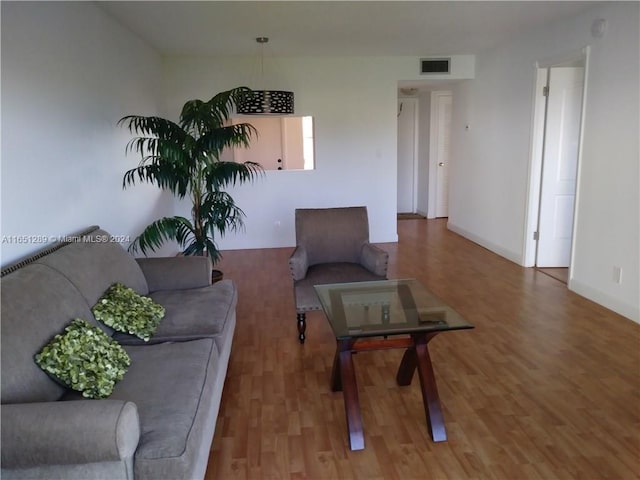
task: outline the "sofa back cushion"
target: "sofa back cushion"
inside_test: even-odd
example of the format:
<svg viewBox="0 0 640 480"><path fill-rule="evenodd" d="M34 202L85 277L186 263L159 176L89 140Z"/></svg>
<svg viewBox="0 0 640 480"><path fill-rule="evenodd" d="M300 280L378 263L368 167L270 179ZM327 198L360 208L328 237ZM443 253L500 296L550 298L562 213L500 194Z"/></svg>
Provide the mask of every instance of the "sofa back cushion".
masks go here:
<svg viewBox="0 0 640 480"><path fill-rule="evenodd" d="M59 273L51 268L44 265L31 264L3 277L0 283L2 293L1 300L1 403L41 402L57 400L66 390L38 367L33 358L56 334L62 333L65 326L75 318L81 318L91 322L95 322L86 301L72 283Z"/></svg>
<svg viewBox="0 0 640 480"><path fill-rule="evenodd" d="M69 244L38 260L35 263L49 266L67 278L81 293L89 306L93 306L108 288L115 283L121 283L142 295L147 295L149 291L147 283L143 273L133 256L127 253L121 245L110 240L110 234L102 229L98 229L79 240Z"/></svg>

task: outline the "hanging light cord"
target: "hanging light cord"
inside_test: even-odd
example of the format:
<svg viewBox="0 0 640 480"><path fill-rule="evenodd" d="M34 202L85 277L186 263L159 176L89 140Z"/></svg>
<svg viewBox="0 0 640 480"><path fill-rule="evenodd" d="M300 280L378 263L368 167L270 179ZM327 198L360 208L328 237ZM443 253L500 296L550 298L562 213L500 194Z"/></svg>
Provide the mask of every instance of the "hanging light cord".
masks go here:
<svg viewBox="0 0 640 480"><path fill-rule="evenodd" d="M260 90L265 90L264 73L264 58L265 44L268 43L269 39L268 37L257 37L256 42L260 44L260 80L258 86Z"/></svg>

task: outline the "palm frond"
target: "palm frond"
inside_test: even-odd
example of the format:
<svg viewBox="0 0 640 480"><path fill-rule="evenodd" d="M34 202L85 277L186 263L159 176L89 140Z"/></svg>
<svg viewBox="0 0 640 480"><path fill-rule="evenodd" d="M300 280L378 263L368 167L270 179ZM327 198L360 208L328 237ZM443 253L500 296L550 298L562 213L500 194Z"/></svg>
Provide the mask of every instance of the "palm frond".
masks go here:
<svg viewBox="0 0 640 480"><path fill-rule="evenodd" d="M237 184L255 180L259 176L264 174L263 168L260 164L253 162L245 162L241 163L235 162L218 161L209 165L205 173L205 182L214 190Z"/></svg>
<svg viewBox="0 0 640 480"><path fill-rule="evenodd" d="M240 147L249 148L252 137L258 137L258 132L254 126L245 122L240 124L224 126L204 133L197 141L197 148L203 151L207 151L212 153L217 160L220 154L225 148L234 147Z"/></svg>
<svg viewBox="0 0 640 480"><path fill-rule="evenodd" d="M216 243L212 239L207 237L205 241L206 250L212 262L215 263L223 257L219 250Z"/></svg>
<svg viewBox="0 0 640 480"><path fill-rule="evenodd" d="M177 216L173 217L164 217L148 225L140 235L133 240L128 249L135 254L139 249L145 256L148 250L154 251L159 248L167 241L174 240L182 247L191 237L195 235L193 226L189 220L183 217Z"/></svg>
<svg viewBox="0 0 640 480"><path fill-rule="evenodd" d="M233 198L227 192L219 191L214 191L204 195L200 209L205 231L211 232L218 231L222 238L227 231L236 231L244 227L243 219L245 216L244 212L237 206Z"/></svg>
<svg viewBox="0 0 640 480"><path fill-rule="evenodd" d="M203 255L207 252L206 243L203 239L199 240L193 237L191 241L183 250L182 254L189 256L199 255Z"/></svg>
<svg viewBox="0 0 640 480"><path fill-rule="evenodd" d="M134 185L137 181L141 183L151 183L157 185L159 188L169 190L180 198L183 198L190 190L190 183L192 179L188 168L182 164L178 164L163 162L156 159L153 163L139 166L124 173L123 181L123 188Z"/></svg>
<svg viewBox="0 0 640 480"><path fill-rule="evenodd" d="M181 142L177 142L170 140L161 139L154 137L135 137L128 142L126 149L126 153L134 151L140 154L141 158L141 164L143 164L151 157L155 157L163 161L171 163L182 163L189 164L191 159L190 150L193 150L196 145L196 140L188 137L184 138Z"/></svg>
<svg viewBox="0 0 640 480"><path fill-rule="evenodd" d="M244 87L238 87L217 94L207 102L199 100L192 100L185 103L180 116L180 123L181 127L191 132L196 131L201 133L222 127L226 123L233 112L234 107L245 98L247 94L251 92L251 89Z"/></svg>
<svg viewBox="0 0 640 480"><path fill-rule="evenodd" d="M132 133L143 136L153 136L162 139L181 142L187 132L179 125L169 120L155 116L148 116L130 115L122 118L118 121L118 126L125 126Z"/></svg>

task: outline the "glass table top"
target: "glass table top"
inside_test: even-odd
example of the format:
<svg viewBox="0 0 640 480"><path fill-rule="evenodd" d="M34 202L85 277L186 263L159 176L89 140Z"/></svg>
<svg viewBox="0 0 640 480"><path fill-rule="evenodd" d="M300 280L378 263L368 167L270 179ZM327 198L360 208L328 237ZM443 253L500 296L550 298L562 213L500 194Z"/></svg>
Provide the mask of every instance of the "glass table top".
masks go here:
<svg viewBox="0 0 640 480"><path fill-rule="evenodd" d="M434 332L474 328L454 310L424 287L415 279L394 280L318 285L314 286L332 328L337 339L403 334L428 331Z"/></svg>

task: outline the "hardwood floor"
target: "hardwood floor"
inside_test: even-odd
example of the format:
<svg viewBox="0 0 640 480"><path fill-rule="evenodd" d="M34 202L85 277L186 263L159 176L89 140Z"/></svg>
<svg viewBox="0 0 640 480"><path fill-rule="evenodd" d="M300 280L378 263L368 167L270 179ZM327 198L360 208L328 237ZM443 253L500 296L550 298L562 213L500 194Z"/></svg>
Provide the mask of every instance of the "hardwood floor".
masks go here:
<svg viewBox="0 0 640 480"><path fill-rule="evenodd" d="M537 268L540 272L548 275L564 283L564 284L568 284L568 277L569 275L568 268Z"/></svg>
<svg viewBox="0 0 640 480"><path fill-rule="evenodd" d="M443 333L429 343L449 441L436 444L429 438L418 381L407 387L396 386L395 376L403 351L393 350L359 353L354 357L365 435L365 450L349 451L342 394L330 391L330 376L336 341L322 313L309 313L306 345L298 344L292 288L287 262L292 248L225 252L220 269L239 286L238 322L206 479L530 479L640 479L640 326L571 292L560 282L533 269L523 269L447 230L445 220L407 220L398 222L400 243L379 245L390 253L389 278L417 278L477 327L473 330Z"/></svg>

